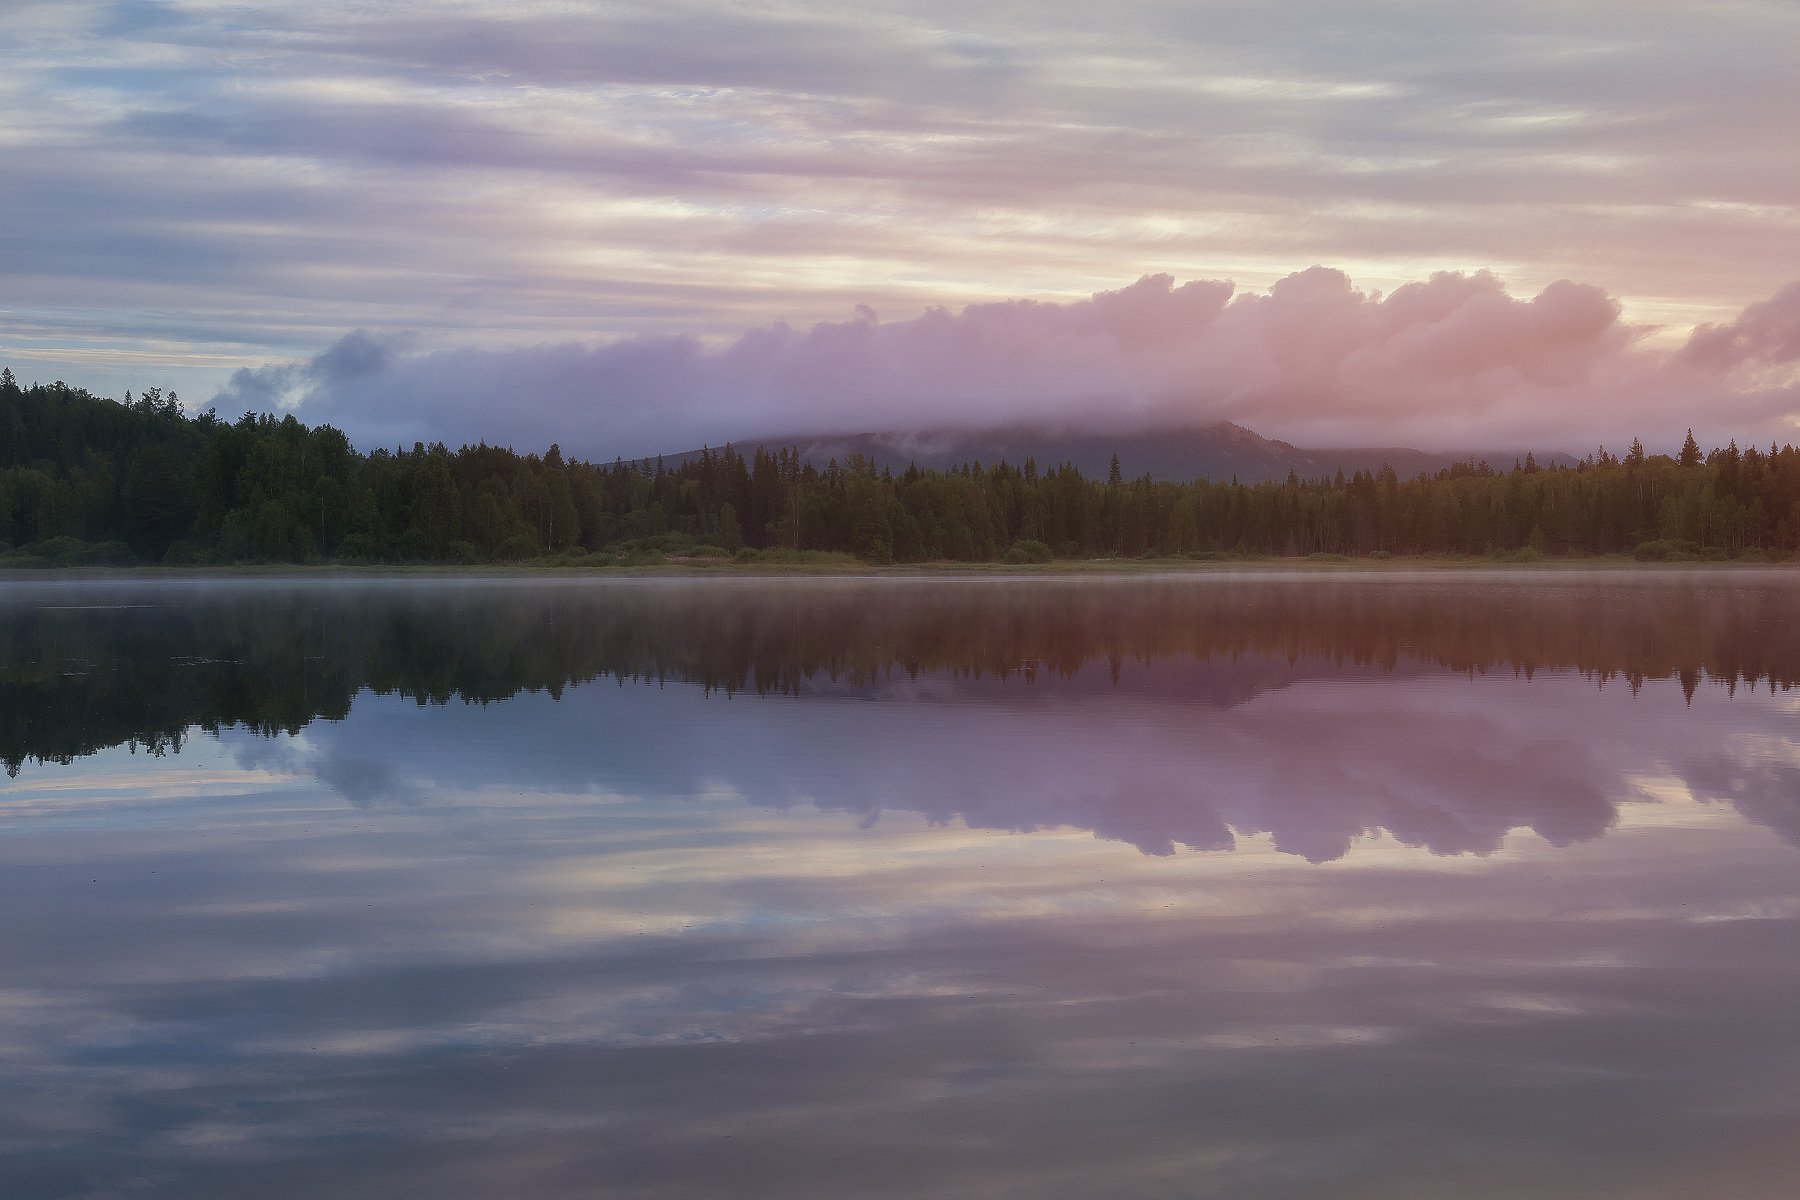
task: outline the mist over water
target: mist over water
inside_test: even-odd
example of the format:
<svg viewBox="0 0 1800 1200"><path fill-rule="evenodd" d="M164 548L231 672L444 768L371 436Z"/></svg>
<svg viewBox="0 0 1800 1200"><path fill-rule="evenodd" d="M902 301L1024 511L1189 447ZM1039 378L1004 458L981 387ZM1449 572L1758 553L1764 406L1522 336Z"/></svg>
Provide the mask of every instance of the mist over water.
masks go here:
<svg viewBox="0 0 1800 1200"><path fill-rule="evenodd" d="M1791 574L1731 573L1212 574L1121 579L610 580L416 579L0 583L0 1063L0 1194L10 1196L1499 1197L1783 1196L1797 1169L1800 971L1800 641Z"/></svg>

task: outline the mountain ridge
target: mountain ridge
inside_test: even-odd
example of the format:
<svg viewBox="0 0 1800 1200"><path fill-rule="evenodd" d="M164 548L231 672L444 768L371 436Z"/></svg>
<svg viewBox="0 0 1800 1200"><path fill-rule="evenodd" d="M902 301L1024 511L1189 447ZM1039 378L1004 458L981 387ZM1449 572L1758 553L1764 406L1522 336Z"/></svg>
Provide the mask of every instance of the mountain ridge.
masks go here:
<svg viewBox="0 0 1800 1200"><path fill-rule="evenodd" d="M1502 447L1436 452L1401 446L1304 449L1227 421L1206 426L1166 429L1114 435L1061 432L1017 426L987 429L785 435L735 441L729 444L797 450L802 460L818 467L860 456L881 468L902 470L910 465L940 470L972 462L1023 464L1031 458L1042 471L1069 462L1087 477L1105 477L1115 454L1127 479L1149 474L1154 478L1185 482L1200 478L1251 483L1285 480L1290 473L1305 481L1391 466L1401 478L1434 473L1456 464L1483 461L1502 471L1532 453L1540 465L1574 467L1578 460L1564 452L1533 447ZM697 449L661 456L665 461L686 462L703 453Z"/></svg>

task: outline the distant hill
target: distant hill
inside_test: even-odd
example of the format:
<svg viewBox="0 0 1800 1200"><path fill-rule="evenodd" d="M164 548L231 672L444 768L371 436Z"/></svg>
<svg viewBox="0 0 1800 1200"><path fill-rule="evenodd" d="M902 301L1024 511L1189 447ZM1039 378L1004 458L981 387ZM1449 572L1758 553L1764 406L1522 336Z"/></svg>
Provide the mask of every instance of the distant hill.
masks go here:
<svg viewBox="0 0 1800 1200"><path fill-rule="evenodd" d="M1044 470L1069 461L1088 477L1105 477L1116 452L1126 478L1149 475L1175 481L1236 479L1244 483L1285 480L1290 471L1304 480L1330 478L1341 469L1346 476L1390 464L1402 479L1435 472L1456 463L1485 460L1497 470L1508 470L1528 449L1507 447L1433 453L1405 447L1303 449L1229 422L1210 426L1113 435L1038 431L1022 428L979 431L939 431L913 434L883 433L790 436L747 440L738 446L746 452L754 445L797 448L803 460L821 467L834 458L841 463L854 454L899 471L910 464L938 470L971 462L1021 464L1030 457ZM1578 460L1566 454L1532 447L1539 465L1574 466ZM665 461L683 462L699 451L664 457Z"/></svg>

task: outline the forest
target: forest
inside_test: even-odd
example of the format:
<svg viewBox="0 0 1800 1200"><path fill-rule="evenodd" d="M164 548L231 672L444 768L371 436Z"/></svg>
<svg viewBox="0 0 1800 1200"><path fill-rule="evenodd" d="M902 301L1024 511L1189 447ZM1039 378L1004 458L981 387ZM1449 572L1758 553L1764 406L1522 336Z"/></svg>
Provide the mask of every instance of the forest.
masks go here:
<svg viewBox="0 0 1800 1200"><path fill-rule="evenodd" d="M1701 450L1691 435L1673 454L1649 454L1636 439L1622 455L1598 447L1573 467L1470 462L1408 479L1382 470L1258 484L1129 476L1116 457L1106 479L1086 478L1069 464L974 462L949 470L889 469L855 457L820 467L787 448L711 448L668 465L659 460L596 462L487 445L357 450L342 431L287 416L187 414L177 395L152 388L119 402L61 383L20 385L9 368L0 372L0 566L281 563L547 563L555 565L640 566L664 562L1046 562L1054 559L1450 556L1524 562L1546 557L1616 555L1663 561L1788 559L1800 549L1800 452L1791 445Z"/></svg>

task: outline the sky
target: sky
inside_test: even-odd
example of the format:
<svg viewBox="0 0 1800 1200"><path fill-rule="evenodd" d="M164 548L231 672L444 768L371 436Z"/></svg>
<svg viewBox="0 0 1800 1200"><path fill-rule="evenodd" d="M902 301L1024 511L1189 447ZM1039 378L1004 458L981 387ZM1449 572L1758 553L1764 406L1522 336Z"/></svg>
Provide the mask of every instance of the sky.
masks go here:
<svg viewBox="0 0 1800 1200"><path fill-rule="evenodd" d="M1671 450L1689 425L1706 445L1800 435L1800 158L1790 150L1800 98L1800 9L1787 0L1447 3L1382 0L822 4L802 0L597 3L6 0L0 11L0 359L24 381L61 379L110 396L157 385L222 414L286 410L345 428L360 445L484 440L611 458L790 434L1041 425L1103 433L1230 420L1305 445L1624 445Z"/></svg>

